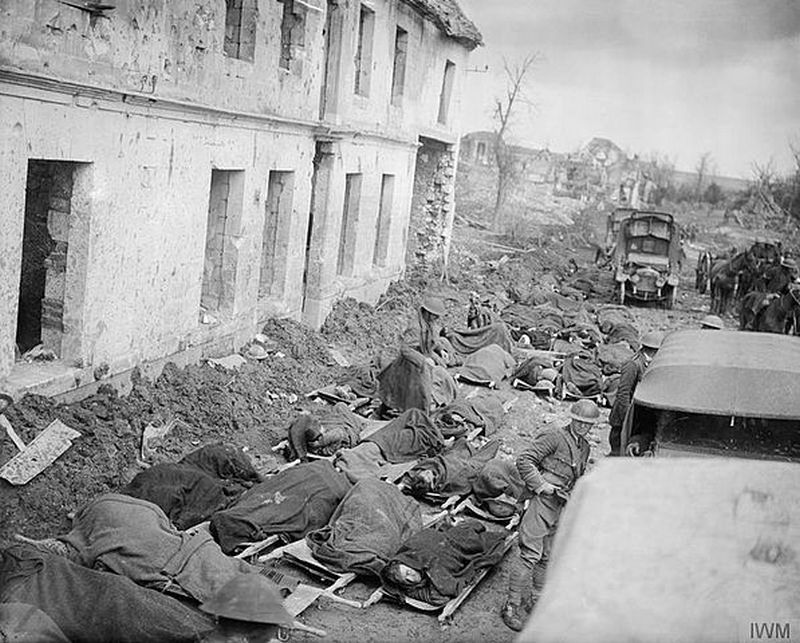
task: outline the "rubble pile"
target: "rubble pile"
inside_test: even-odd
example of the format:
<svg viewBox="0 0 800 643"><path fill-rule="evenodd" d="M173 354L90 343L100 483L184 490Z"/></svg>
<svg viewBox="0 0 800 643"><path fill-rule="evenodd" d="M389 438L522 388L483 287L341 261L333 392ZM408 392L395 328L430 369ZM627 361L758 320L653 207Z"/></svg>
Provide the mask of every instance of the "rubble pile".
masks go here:
<svg viewBox="0 0 800 643"><path fill-rule="evenodd" d="M149 423L162 424L176 418L184 421L163 441L159 459L174 460L201 444L220 440L269 455L271 446L281 439L297 408L312 404L301 395L335 378L339 368L330 356L325 342L320 335L291 320L269 320L263 332L276 346L265 360L248 362L235 372L207 364L194 365L181 369L170 363L153 383L134 375L132 393L120 398L112 387L103 387L93 396L72 404L59 404L43 396L27 395L4 413L25 442L29 442L55 418L83 434L65 454L27 485L5 489L0 498L0 542L9 542L15 531L36 537L57 532L68 526L66 514L96 495L121 487L141 470L139 454L143 430ZM0 440L0 465L15 454L15 447L7 440Z"/></svg>

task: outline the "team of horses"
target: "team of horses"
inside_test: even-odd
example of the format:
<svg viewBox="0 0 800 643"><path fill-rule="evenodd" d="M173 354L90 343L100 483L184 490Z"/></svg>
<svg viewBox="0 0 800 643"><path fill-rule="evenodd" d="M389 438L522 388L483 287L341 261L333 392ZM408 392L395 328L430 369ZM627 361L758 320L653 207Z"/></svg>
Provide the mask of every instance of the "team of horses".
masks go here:
<svg viewBox="0 0 800 643"><path fill-rule="evenodd" d="M706 249L699 254L696 270L696 289L702 294L709 292L711 296L711 313L722 316L726 314L732 303L738 303L740 329L766 332L800 334L800 283L789 283L778 292L769 292L769 272L781 264L782 256L780 245L757 241L744 251L732 251L722 256L714 257Z"/></svg>

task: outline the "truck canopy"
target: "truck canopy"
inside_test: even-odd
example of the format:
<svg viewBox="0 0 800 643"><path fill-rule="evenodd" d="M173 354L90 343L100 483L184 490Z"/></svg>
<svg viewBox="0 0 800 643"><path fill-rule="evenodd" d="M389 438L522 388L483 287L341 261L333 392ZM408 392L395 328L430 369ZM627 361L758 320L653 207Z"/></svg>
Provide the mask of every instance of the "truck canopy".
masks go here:
<svg viewBox="0 0 800 643"><path fill-rule="evenodd" d="M792 463L727 459L614 459L604 461L580 480L562 516L551 557L544 592L518 641L544 643L575 641L606 643L660 641L725 642L751 640L751 623L795 630L800 622L800 465Z"/></svg>

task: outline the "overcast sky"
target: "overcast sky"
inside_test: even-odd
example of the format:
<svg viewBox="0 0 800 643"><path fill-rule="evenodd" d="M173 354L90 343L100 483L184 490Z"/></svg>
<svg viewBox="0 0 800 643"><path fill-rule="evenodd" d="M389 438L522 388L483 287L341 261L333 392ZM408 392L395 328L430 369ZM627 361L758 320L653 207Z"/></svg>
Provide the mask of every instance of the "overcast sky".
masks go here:
<svg viewBox="0 0 800 643"><path fill-rule="evenodd" d="M464 131L491 129L492 96L502 90L502 59L517 60L534 51L541 56L530 77L529 94L535 107L520 110L513 132L518 141L560 152L572 151L595 136L610 138L626 151L648 157L653 151L669 155L679 169L694 170L701 153L710 152L719 174L750 179L752 163L772 161L783 172L791 167L788 143L800 143L800 0L458 0L464 10L482 31L486 45L472 52L470 68L489 66L489 73L468 72L463 115Z"/></svg>

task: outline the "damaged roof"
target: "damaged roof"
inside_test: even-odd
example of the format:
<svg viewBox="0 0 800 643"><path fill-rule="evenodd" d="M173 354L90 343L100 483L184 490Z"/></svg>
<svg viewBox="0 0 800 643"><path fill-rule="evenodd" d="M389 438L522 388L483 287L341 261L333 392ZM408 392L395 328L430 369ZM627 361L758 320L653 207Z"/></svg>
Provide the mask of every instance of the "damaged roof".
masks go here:
<svg viewBox="0 0 800 643"><path fill-rule="evenodd" d="M403 0L425 17L433 22L445 35L454 39L471 50L483 44L482 35L476 26L464 13L455 0Z"/></svg>

